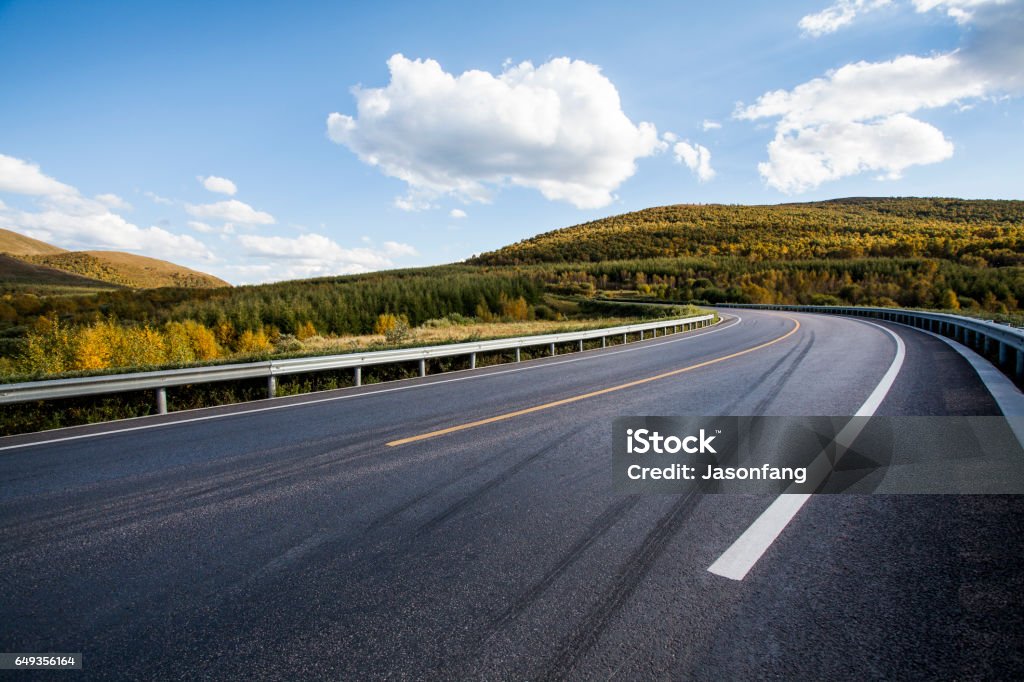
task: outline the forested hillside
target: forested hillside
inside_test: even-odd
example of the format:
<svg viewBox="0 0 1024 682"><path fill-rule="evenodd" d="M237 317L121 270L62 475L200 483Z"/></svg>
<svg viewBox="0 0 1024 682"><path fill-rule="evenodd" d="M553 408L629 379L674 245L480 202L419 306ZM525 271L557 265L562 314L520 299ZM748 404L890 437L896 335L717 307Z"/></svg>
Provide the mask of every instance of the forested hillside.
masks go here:
<svg viewBox="0 0 1024 682"><path fill-rule="evenodd" d="M565 293L628 292L667 299L767 303L841 303L975 309L996 313L1015 312L1024 292L1024 202L945 199L852 199L772 206L682 205L648 209L550 232L469 260L473 264L512 267L535 274L552 290Z"/></svg>
<svg viewBox="0 0 1024 682"><path fill-rule="evenodd" d="M924 257L954 260L973 266L1022 264L1024 255L1024 201L973 201L953 199L845 199L826 202L769 206L680 205L647 209L548 232L470 260L475 264L502 265L691 257L739 257L749 261L770 260L847 259L871 257Z"/></svg>

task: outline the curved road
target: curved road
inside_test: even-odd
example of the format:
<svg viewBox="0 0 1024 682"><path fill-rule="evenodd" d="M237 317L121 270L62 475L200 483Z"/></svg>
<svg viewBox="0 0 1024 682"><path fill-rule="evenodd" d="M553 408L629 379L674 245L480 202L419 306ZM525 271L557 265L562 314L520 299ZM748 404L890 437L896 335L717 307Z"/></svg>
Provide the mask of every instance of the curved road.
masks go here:
<svg viewBox="0 0 1024 682"><path fill-rule="evenodd" d="M862 406L893 365L898 344L881 326L847 318L742 310L712 328L603 350L384 385L0 439L0 652L82 652L89 678L647 679L953 677L1011 678L1024 676L1024 540L1021 497L812 496L741 581L707 570L774 500L754 495L621 496L611 492L610 439L612 418L625 415L850 415ZM999 415L998 407L970 365L944 342L907 327L886 325L905 345L904 363L874 413L881 415Z"/></svg>

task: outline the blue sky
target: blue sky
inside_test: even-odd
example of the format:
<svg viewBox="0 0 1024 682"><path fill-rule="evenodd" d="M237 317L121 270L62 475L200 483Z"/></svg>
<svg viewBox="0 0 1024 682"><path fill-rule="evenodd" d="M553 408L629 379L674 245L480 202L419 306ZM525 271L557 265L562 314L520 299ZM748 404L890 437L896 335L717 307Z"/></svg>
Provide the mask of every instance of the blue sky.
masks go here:
<svg viewBox="0 0 1024 682"><path fill-rule="evenodd" d="M438 3L126 3L0 2L0 225L70 248L109 248L170 259L240 283L449 262L565 225L650 206L677 203L774 203L866 195L1024 198L1021 0L832 0L768 3Z"/></svg>

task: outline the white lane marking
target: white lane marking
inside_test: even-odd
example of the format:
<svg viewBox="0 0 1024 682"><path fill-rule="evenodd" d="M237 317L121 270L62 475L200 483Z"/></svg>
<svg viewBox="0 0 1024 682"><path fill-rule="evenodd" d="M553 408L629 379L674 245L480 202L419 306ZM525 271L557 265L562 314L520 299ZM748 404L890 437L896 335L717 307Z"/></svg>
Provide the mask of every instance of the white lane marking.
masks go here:
<svg viewBox="0 0 1024 682"><path fill-rule="evenodd" d="M744 318L731 313L732 321L697 334L686 334L657 343L642 343L642 345L611 351L597 349L605 352L593 353L587 350L584 357L575 357L558 361L548 362L483 373L477 373L422 383L391 387L373 391L367 391L292 402L163 422L94 432L9 445L0 447L0 452L11 450L104 436L205 421L283 409L357 398L489 377L596 359L624 353L642 351L661 346L690 340L729 329L740 324ZM182 410L175 414L182 414L217 409L224 406ZM135 420L151 419L152 415L116 421L130 422ZM284 400L293 399L297 396L282 396L272 400Z"/></svg>
<svg viewBox="0 0 1024 682"><path fill-rule="evenodd" d="M717 575L737 581L742 580L810 498L811 494L781 494L751 525L707 570ZM897 348L893 361L877 386L857 411L855 417L871 417L886 396L898 375L905 358L906 351L904 342L896 333L875 323L859 320L883 330L895 340ZM835 442L842 447L849 447L863 428L867 419L853 419L836 435ZM828 461L820 455L815 464L823 464Z"/></svg>

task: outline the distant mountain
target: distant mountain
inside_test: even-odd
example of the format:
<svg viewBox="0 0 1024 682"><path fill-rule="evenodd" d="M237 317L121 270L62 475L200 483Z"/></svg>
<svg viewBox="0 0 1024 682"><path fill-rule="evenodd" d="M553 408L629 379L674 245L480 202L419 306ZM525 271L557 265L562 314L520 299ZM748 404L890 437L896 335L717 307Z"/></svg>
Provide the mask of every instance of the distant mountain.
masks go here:
<svg viewBox="0 0 1024 682"><path fill-rule="evenodd" d="M738 257L749 261L827 259L932 257L973 264L1024 265L1024 201L942 199L938 198L850 198L819 202L775 205L675 205L646 209L547 232L467 261L479 265L514 265L548 263L586 263L655 258L703 258Z"/></svg>
<svg viewBox="0 0 1024 682"><path fill-rule="evenodd" d="M0 253L37 267L35 283L45 286L87 286L102 288L124 287L142 289L163 287L208 288L228 287L228 283L211 275L165 261L135 254L113 251L68 251L8 230L0 230ZM22 287L32 285L30 271L21 268L16 274L9 262L0 262L0 284L11 283L17 273L18 282ZM76 284L56 278L53 271L77 276Z"/></svg>

